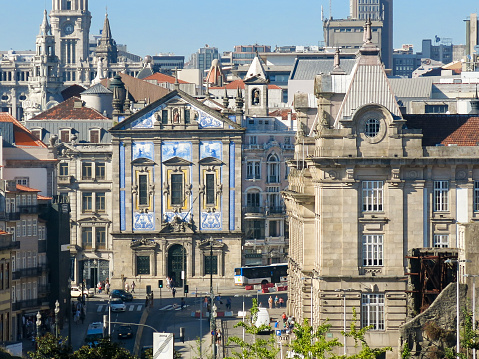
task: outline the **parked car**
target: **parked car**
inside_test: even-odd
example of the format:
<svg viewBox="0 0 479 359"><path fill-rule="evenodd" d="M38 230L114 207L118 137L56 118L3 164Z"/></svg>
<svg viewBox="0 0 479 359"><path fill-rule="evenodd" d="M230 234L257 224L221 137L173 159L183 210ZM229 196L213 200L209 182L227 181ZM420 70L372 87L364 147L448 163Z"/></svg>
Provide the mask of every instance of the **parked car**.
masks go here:
<svg viewBox="0 0 479 359"><path fill-rule="evenodd" d="M133 335L132 327L129 325L120 325L118 329L118 339L124 339L131 338Z"/></svg>
<svg viewBox="0 0 479 359"><path fill-rule="evenodd" d="M71 288L71 298L78 298L82 296L82 291L80 287L76 286L72 287ZM83 294L85 297L89 297L89 294L87 289L85 289L83 290Z"/></svg>
<svg viewBox="0 0 479 359"><path fill-rule="evenodd" d="M110 302L111 311L116 312L123 312L126 310L126 306L123 301L119 298L112 298Z"/></svg>
<svg viewBox="0 0 479 359"><path fill-rule="evenodd" d="M111 298L119 298L124 301L127 302L127 301L131 301L133 300L133 296L132 294L120 289L115 289L110 292Z"/></svg>

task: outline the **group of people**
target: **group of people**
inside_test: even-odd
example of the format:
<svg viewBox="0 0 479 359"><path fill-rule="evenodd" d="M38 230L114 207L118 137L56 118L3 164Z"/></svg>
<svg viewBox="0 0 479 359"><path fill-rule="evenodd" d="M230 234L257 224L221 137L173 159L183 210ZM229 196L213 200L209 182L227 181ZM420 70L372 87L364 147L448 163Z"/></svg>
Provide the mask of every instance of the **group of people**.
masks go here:
<svg viewBox="0 0 479 359"><path fill-rule="evenodd" d="M293 316L289 316L289 318L284 311L281 317L283 324L283 329L285 330L286 334L290 334L294 328L295 323L295 319ZM277 322L276 321L275 328L277 328L279 327L279 323Z"/></svg>
<svg viewBox="0 0 479 359"><path fill-rule="evenodd" d="M97 289L99 294L101 294L102 291L105 291L107 295L108 294L109 294L110 289L110 285L108 277L105 281L99 281L97 284Z"/></svg>
<svg viewBox="0 0 479 359"><path fill-rule="evenodd" d="M279 297L276 295L274 299L273 299L271 295L268 299L268 304L270 309L272 309L274 303L274 307L277 308L284 307L285 305L285 303L283 297Z"/></svg>
<svg viewBox="0 0 479 359"><path fill-rule="evenodd" d="M72 302L72 310L73 320L75 324L79 324L79 323L83 324L86 317L86 305L80 300L75 301L77 302Z"/></svg>
<svg viewBox="0 0 479 359"><path fill-rule="evenodd" d="M131 289L131 293L135 293L135 289L136 285L134 281L131 282L131 286L128 282L125 281L125 290L126 292L130 292Z"/></svg>

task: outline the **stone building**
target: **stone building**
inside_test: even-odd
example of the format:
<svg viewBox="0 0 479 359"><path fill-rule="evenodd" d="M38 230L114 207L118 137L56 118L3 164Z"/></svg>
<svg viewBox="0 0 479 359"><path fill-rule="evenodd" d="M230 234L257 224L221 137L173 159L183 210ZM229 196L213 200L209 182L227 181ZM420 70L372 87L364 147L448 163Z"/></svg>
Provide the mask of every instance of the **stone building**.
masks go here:
<svg viewBox="0 0 479 359"><path fill-rule="evenodd" d="M158 285L158 279L173 278L177 286L185 285L209 287L210 273L216 283L233 277L234 267L241 265L242 228L241 223L241 152L244 130L241 126L242 110L238 109L236 122L204 105L182 91L175 90L124 120L123 114L115 112L121 122L111 129L113 152L112 162L119 165L112 168L112 177L119 179L112 188L114 221L112 228L113 266L111 276L112 288L119 287L134 280L141 289L150 284L155 289ZM123 109L119 96L114 104L114 108Z"/></svg>
<svg viewBox="0 0 479 359"><path fill-rule="evenodd" d="M369 21L366 28L366 41L360 50L350 78L346 78L338 57L333 72L316 76L315 91L318 101L318 116L310 131L302 122L299 126L295 150L295 160L290 162L289 188L283 194L290 220L289 283L289 310L300 323L304 317L312 320L314 327L328 318L333 336L343 341L342 330L351 323L353 308L357 309L360 326L373 325L365 338L374 346L391 346L397 349L400 327L406 320L407 252L414 248L443 247L458 248L457 224L477 219L479 179L478 155L476 118L460 121L444 119L444 128L431 117L422 121L418 116L403 118L379 57L379 48L372 44L371 25ZM345 341L347 354L355 351L353 341ZM299 111L298 119L301 123L306 116ZM398 355L396 350L386 356L392 358Z"/></svg>

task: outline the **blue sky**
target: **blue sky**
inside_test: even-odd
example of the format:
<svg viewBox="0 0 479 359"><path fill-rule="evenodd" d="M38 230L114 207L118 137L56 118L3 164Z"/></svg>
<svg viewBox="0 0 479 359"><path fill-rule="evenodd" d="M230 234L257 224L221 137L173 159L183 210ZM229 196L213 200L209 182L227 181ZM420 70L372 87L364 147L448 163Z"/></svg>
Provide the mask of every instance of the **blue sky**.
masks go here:
<svg viewBox="0 0 479 359"><path fill-rule="evenodd" d="M92 15L91 33L98 33L103 23L106 5L108 10L113 36L118 43L127 44L129 51L141 56L152 55L162 52L172 52L189 58L190 54L206 44L218 47L221 52L232 50L234 45L258 43L274 46L279 45L317 45L322 39L321 4L324 8L325 16L329 15L329 0L249 0L229 1L209 0L205 1L191 0L176 1L158 0L90 0L90 11ZM479 3L475 0L457 0L451 4L450 0L395 0L394 9L394 48L406 43L412 43L417 51L421 51L421 39L426 38L434 39L435 35L444 38L452 38L454 44L463 44L465 40L465 26L463 20L478 9ZM51 10L51 0L0 0L0 8L2 12L2 30L0 34L0 50L16 49L20 50L33 49L42 19L43 9ZM332 14L334 18L345 18L349 12L349 0L332 0Z"/></svg>

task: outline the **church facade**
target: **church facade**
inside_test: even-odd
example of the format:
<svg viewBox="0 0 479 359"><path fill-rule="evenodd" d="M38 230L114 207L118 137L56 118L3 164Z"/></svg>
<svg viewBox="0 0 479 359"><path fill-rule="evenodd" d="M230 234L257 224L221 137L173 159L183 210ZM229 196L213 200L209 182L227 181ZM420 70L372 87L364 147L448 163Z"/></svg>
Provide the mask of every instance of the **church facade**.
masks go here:
<svg viewBox="0 0 479 359"><path fill-rule="evenodd" d="M242 116L241 112L233 120L211 109L182 91L176 90L127 118L119 116L120 122L111 129L113 153L113 178L119 179L112 187L113 207L112 240L113 256L110 281L114 289L132 281L141 287L148 285L158 289L158 279L172 278L176 286L208 287L211 275L215 281L231 279L235 268L241 265L242 228L241 221L241 152L244 130L240 125Z"/></svg>

